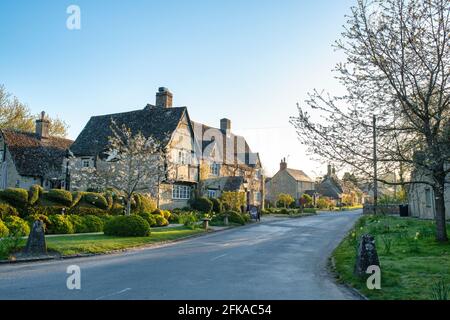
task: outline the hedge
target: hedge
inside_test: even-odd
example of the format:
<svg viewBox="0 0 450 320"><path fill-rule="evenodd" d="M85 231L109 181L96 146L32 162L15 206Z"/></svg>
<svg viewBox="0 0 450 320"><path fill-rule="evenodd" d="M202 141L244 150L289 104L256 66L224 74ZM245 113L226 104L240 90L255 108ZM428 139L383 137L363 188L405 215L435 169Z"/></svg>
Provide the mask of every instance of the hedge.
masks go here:
<svg viewBox="0 0 450 320"><path fill-rule="evenodd" d="M43 188L39 185L32 185L29 190L28 202L30 205L34 205L39 199L43 192Z"/></svg>
<svg viewBox="0 0 450 320"><path fill-rule="evenodd" d="M194 210L198 210L198 211L206 213L210 213L212 211L213 207L213 202L209 199L205 197L199 197L201 198L197 198L192 201L191 206Z"/></svg>
<svg viewBox="0 0 450 320"><path fill-rule="evenodd" d="M246 223L246 218L241 214L235 211L227 211L229 212L225 212L224 215L228 215L229 222L235 223L243 225L247 224Z"/></svg>
<svg viewBox="0 0 450 320"><path fill-rule="evenodd" d="M39 220L43 222L45 231L47 230L47 226L50 225L50 221L47 216L40 214L32 214L27 217L26 220L28 223L30 227L31 230L32 226L36 220Z"/></svg>
<svg viewBox="0 0 450 320"><path fill-rule="evenodd" d="M0 203L0 219L4 219L9 216L18 216L19 214L16 208L6 203Z"/></svg>
<svg viewBox="0 0 450 320"><path fill-rule="evenodd" d="M73 207L68 210L67 213L71 215L78 215L82 216L91 215L101 216L109 214L108 213L108 211L101 209L93 207L89 207L75 206L77 207Z"/></svg>
<svg viewBox="0 0 450 320"><path fill-rule="evenodd" d="M52 234L72 234L75 232L74 227L71 221L70 220L69 216L65 215L53 215L48 217L50 224L47 228L47 233Z"/></svg>
<svg viewBox="0 0 450 320"><path fill-rule="evenodd" d="M49 200L58 204L60 204L64 206L69 207L72 205L72 193L68 191L60 189L52 189L45 193L44 192L45 197Z"/></svg>
<svg viewBox="0 0 450 320"><path fill-rule="evenodd" d="M102 232L104 227L104 223L102 219L96 216L88 215L87 216L69 215L68 218L72 224L74 228L74 232L77 233L85 233Z"/></svg>
<svg viewBox="0 0 450 320"><path fill-rule="evenodd" d="M161 215L153 215L155 219L156 223L155 227L156 226L159 227L163 227L169 225L169 221L164 217Z"/></svg>
<svg viewBox="0 0 450 320"><path fill-rule="evenodd" d="M101 194L100 193L86 192L83 196L83 201L94 206L104 210L107 210L108 208L108 203L105 197Z"/></svg>
<svg viewBox="0 0 450 320"><path fill-rule="evenodd" d="M27 236L30 232L30 228L27 222L20 218L15 216L8 216L4 221L4 222L9 230L10 235L11 235L19 237Z"/></svg>
<svg viewBox="0 0 450 320"><path fill-rule="evenodd" d="M65 208L64 206L34 206L36 207L31 207L27 208L28 214L29 215L35 215L35 214L48 216L53 215L61 214Z"/></svg>
<svg viewBox="0 0 450 320"><path fill-rule="evenodd" d="M24 189L18 188L8 188L0 192L0 196L12 205L16 207L21 207L21 208L25 207L28 203L28 191Z"/></svg>
<svg viewBox="0 0 450 320"><path fill-rule="evenodd" d="M151 232L149 223L141 217L137 215L131 215L127 216L117 216L107 222L104 227L104 231L105 235L113 236L117 236L142 237L149 236Z"/></svg>
<svg viewBox="0 0 450 320"><path fill-rule="evenodd" d="M7 237L9 234L9 230L5 223L0 219L0 238Z"/></svg>

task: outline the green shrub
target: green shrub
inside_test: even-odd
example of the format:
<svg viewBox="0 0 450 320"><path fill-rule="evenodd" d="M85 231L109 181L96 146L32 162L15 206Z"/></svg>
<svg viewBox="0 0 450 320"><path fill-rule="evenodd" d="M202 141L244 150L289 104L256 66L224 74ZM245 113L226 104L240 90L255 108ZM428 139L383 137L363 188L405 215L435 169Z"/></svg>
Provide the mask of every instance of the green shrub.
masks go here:
<svg viewBox="0 0 450 320"><path fill-rule="evenodd" d="M16 216L8 216L4 221L4 222L9 230L10 235L14 236L19 237L27 236L30 232L30 228L27 222L24 220Z"/></svg>
<svg viewBox="0 0 450 320"><path fill-rule="evenodd" d="M222 213L223 211L223 205L221 201L219 199L215 198L211 198L210 200L213 204L213 206L212 211L216 213Z"/></svg>
<svg viewBox="0 0 450 320"><path fill-rule="evenodd" d="M114 216L107 214L105 215L99 216L99 218L103 221L103 225L107 224L105 223L107 222L114 218Z"/></svg>
<svg viewBox="0 0 450 320"><path fill-rule="evenodd" d="M242 214L239 213L235 211L229 211L225 213L225 214L229 216L229 222L235 223L243 225L245 225L246 221Z"/></svg>
<svg viewBox="0 0 450 320"><path fill-rule="evenodd" d="M100 193L86 192L83 196L83 200L87 203L92 205L96 207L101 209L106 210L108 209L108 203L105 197L101 194Z"/></svg>
<svg viewBox="0 0 450 320"><path fill-rule="evenodd" d="M91 215L86 215L88 216L82 216L83 230L82 228L81 233L87 233L102 232L104 228L104 222L100 217Z"/></svg>
<svg viewBox="0 0 450 320"><path fill-rule="evenodd" d="M113 218L106 223L104 227L104 231L105 235L114 236L123 236L138 237L142 237L149 236L151 232L149 223L141 217L137 215L131 215L127 216L117 216Z"/></svg>
<svg viewBox="0 0 450 320"><path fill-rule="evenodd" d="M279 213L280 214L286 215L290 213L289 212L287 209L284 208L280 210Z"/></svg>
<svg viewBox="0 0 450 320"><path fill-rule="evenodd" d="M0 221L0 238L3 238L8 236L9 234L9 230L5 223L1 220Z"/></svg>
<svg viewBox="0 0 450 320"><path fill-rule="evenodd" d="M246 194L243 192L235 192L227 191L222 193L220 200L221 200L224 207L224 210L240 212L242 209L242 207L246 205Z"/></svg>
<svg viewBox="0 0 450 320"><path fill-rule="evenodd" d="M303 213L307 213L314 214L316 213L316 209L314 208L304 208L303 211Z"/></svg>
<svg viewBox="0 0 450 320"><path fill-rule="evenodd" d="M198 220L197 216L193 213L184 213L186 214L181 214L179 217L179 223L182 224L187 227L191 228L195 228L196 224L198 221Z"/></svg>
<svg viewBox="0 0 450 320"><path fill-rule="evenodd" d="M63 215L52 215L48 217L50 224L47 228L47 232L50 234L72 234L75 232L74 227L71 221L70 220L69 216Z"/></svg>
<svg viewBox="0 0 450 320"><path fill-rule="evenodd" d="M46 192L44 194L45 198L55 203L60 204L67 207L71 206L72 202L72 196L71 192L65 190L59 189L53 189Z"/></svg>
<svg viewBox="0 0 450 320"><path fill-rule="evenodd" d="M147 212L151 213L157 209L156 202L149 196L144 194L140 194L138 193L133 195L132 210L132 211L137 212Z"/></svg>
<svg viewBox="0 0 450 320"><path fill-rule="evenodd" d="M157 209L153 211L152 214L153 215L158 215L162 216L163 215L162 210L158 209Z"/></svg>
<svg viewBox="0 0 450 320"><path fill-rule="evenodd" d="M118 215L123 215L124 213L124 206L119 203L117 203L115 202L109 211L110 214L115 216Z"/></svg>
<svg viewBox="0 0 450 320"><path fill-rule="evenodd" d="M149 226L152 227L157 226L156 218L157 216L147 212L142 212L137 214L149 223L147 224L151 225Z"/></svg>
<svg viewBox="0 0 450 320"><path fill-rule="evenodd" d="M68 215L67 218L72 224L74 233L84 233L84 222L82 217L78 215Z"/></svg>
<svg viewBox="0 0 450 320"><path fill-rule="evenodd" d="M108 206L107 208L109 211L112 207L114 203L114 201L113 196L111 192L107 192L104 196L107 201Z"/></svg>
<svg viewBox="0 0 450 320"><path fill-rule="evenodd" d="M20 245L22 241L21 237L19 236L9 235L1 240L0 243L0 259L4 259L9 258L12 253L16 252L20 249Z"/></svg>
<svg viewBox="0 0 450 320"><path fill-rule="evenodd" d="M167 220L169 220L171 216L171 212L168 210L161 210L161 215Z"/></svg>
<svg viewBox="0 0 450 320"><path fill-rule="evenodd" d="M84 194L85 193L80 191L76 191L72 193L72 200L71 207L78 205L82 198Z"/></svg>
<svg viewBox="0 0 450 320"><path fill-rule="evenodd" d="M179 223L179 214L177 213L172 212L172 213L168 220L169 220L170 223Z"/></svg>
<svg viewBox="0 0 450 320"><path fill-rule="evenodd" d="M32 185L29 190L28 201L28 202L30 205L34 205L39 199L43 192L43 188L39 185Z"/></svg>
<svg viewBox="0 0 450 320"><path fill-rule="evenodd" d="M35 214L48 216L53 215L62 214L64 208L66 207L60 206L42 206L38 205L40 206L29 207L27 208L28 214L29 215L35 215Z"/></svg>
<svg viewBox="0 0 450 320"><path fill-rule="evenodd" d="M156 223L156 227L163 227L169 225L169 221L161 215L153 215L153 216L155 219Z"/></svg>
<svg viewBox="0 0 450 320"><path fill-rule="evenodd" d="M109 214L108 213L108 211L102 209L91 207L76 206L76 207L71 208L66 212L69 214L74 215L78 215L82 216L91 215L101 216Z"/></svg>
<svg viewBox="0 0 450 320"><path fill-rule="evenodd" d="M20 207L22 208L26 206L28 202L28 191L24 189L18 188L8 188L0 192L0 196L9 203L15 207Z"/></svg>
<svg viewBox="0 0 450 320"><path fill-rule="evenodd" d="M205 197L201 197L194 199L191 204L191 207L195 210L206 213L210 213L212 210L213 206L213 202L209 199Z"/></svg>
<svg viewBox="0 0 450 320"><path fill-rule="evenodd" d="M16 208L6 203L0 203L0 219L4 219L9 216L18 216L19 214Z"/></svg>

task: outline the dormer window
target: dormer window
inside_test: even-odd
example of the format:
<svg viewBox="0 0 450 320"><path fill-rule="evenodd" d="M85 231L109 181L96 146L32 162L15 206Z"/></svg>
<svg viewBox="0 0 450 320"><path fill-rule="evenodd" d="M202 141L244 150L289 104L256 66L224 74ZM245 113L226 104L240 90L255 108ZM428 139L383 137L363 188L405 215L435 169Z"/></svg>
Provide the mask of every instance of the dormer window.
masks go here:
<svg viewBox="0 0 450 320"><path fill-rule="evenodd" d="M83 168L87 168L91 167L91 163L90 159L82 159L82 166Z"/></svg>

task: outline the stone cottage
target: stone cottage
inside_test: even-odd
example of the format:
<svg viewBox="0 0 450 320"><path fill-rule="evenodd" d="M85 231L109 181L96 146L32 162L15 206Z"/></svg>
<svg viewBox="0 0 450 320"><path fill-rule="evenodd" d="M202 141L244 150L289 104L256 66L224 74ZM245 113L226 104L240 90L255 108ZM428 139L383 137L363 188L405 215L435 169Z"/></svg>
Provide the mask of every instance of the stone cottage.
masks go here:
<svg viewBox="0 0 450 320"><path fill-rule="evenodd" d="M305 173L301 170L293 169L289 168L285 159L282 159L280 165L280 169L271 179L267 179L266 185L266 199L274 205L277 201L278 195L282 193L291 195L295 200L298 206L300 203L300 199L303 194L314 194L315 186L314 181Z"/></svg>
<svg viewBox="0 0 450 320"><path fill-rule="evenodd" d="M37 184L42 186L47 189L54 188L65 188L66 180L65 166L63 165L67 150L73 142L65 138L53 137L49 135L49 122L43 111L40 117L36 122L36 132L25 132L9 129L0 129L0 189L4 189L10 187L23 188L27 189L32 185Z"/></svg>
<svg viewBox="0 0 450 320"><path fill-rule="evenodd" d="M108 139L111 134L110 124L113 119L119 126L124 125L135 133L140 132L147 137L151 136L163 142L171 163L166 163L170 169L166 180L158 189L154 195L160 198L160 207L166 209L180 208L188 206L189 201L203 179L207 180L212 176L224 178L226 183L217 187L205 187L201 192L210 197L220 197L220 190L242 190L247 192L245 172L239 166L232 175L220 161L221 147L213 148L218 161L209 163L210 155L204 157L202 153L212 150L208 147L218 141L226 141L225 145L230 146L235 137L230 131L212 130L206 130L207 126L191 121L188 111L186 107L173 107L173 94L166 88L158 88L155 105L148 104L145 108L128 112L92 117L86 125L70 149L72 156L71 170L93 167L108 166L104 153L108 145ZM70 190L84 190L90 186L81 183L70 183ZM233 146L227 150L236 158L240 157L240 149ZM145 192L156 187L154 186L141 186L141 192ZM244 158L249 157L250 151L244 148ZM244 160L244 164L236 161L235 165L249 165ZM217 141L214 140L213 136L217 137ZM254 166L260 168L260 164ZM206 175L202 174L206 170Z"/></svg>
<svg viewBox="0 0 450 320"><path fill-rule="evenodd" d="M316 190L320 195L334 201L336 205L340 205L346 202L351 202L355 205L362 204L364 203L364 193L360 190L358 186L348 181L344 181L338 178L334 166L328 164L327 170L327 174L323 178L317 185Z"/></svg>
<svg viewBox="0 0 450 320"><path fill-rule="evenodd" d="M199 153L200 179L199 190L202 195L212 198L220 197L224 191L240 192L245 193L247 205L263 207L264 203L264 181L261 162L258 153L253 153L244 137L236 135L231 132L231 121L228 119L221 119L220 124L220 128L215 128L197 122L193 122L194 133L197 140L197 144L201 149Z"/></svg>

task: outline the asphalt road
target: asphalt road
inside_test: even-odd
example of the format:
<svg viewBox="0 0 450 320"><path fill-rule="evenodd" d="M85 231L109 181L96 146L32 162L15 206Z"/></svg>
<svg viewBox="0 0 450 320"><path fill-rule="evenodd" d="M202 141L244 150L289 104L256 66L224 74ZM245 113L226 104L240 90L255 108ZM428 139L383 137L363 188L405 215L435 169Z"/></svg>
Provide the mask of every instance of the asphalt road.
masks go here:
<svg viewBox="0 0 450 320"><path fill-rule="evenodd" d="M327 271L327 258L356 220L360 212L330 213L297 219L281 218L266 218L260 223L199 237L162 247L136 250L121 254L27 264L0 265L0 299L161 299L165 300L182 299L199 300L222 299L228 300L241 299L257 300L272 299L296 300L301 299L358 299L353 293L344 287L337 285ZM79 265L81 272L81 290L67 290L66 281L69 276L66 272L69 265Z"/></svg>

